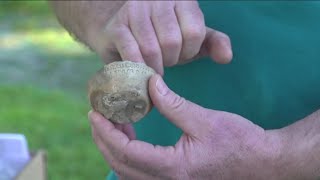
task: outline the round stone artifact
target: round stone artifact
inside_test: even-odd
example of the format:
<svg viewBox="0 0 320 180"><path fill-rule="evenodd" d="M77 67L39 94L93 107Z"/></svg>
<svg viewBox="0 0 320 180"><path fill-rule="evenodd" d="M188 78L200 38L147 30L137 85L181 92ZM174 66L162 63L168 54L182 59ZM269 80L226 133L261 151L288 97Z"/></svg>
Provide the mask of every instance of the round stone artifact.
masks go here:
<svg viewBox="0 0 320 180"><path fill-rule="evenodd" d="M121 124L133 123L138 121L144 117L152 108L152 103L149 96L148 89L148 83L149 79L155 72L154 70L143 63L139 63L128 61L117 61L104 66L101 70L100 70L89 80L88 87L88 95L92 108L96 111L100 113L108 119L113 122Z"/></svg>

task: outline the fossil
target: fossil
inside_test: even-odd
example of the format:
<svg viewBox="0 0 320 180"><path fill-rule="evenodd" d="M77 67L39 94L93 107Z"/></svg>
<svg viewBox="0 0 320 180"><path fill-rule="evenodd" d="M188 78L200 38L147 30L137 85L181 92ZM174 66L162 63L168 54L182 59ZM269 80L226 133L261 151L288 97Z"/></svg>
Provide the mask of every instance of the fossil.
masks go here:
<svg viewBox="0 0 320 180"><path fill-rule="evenodd" d="M88 96L92 108L111 121L120 124L133 123L140 120L151 110L152 106L148 91L148 83L149 79L155 72L154 70L143 63L139 63L128 61L117 61L104 66L88 81Z"/></svg>

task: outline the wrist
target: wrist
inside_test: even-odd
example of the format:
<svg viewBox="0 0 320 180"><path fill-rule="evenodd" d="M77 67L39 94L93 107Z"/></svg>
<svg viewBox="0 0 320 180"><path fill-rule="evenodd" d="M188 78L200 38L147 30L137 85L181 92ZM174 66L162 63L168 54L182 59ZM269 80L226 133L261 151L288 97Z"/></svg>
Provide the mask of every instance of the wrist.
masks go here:
<svg viewBox="0 0 320 180"><path fill-rule="evenodd" d="M284 149L283 142L282 138L277 130L267 130L269 131L265 131L266 136L260 149L260 158L261 156L263 166L262 167L264 172L266 172L262 174L266 177L260 178L265 179L269 179L280 180L285 179L286 176L284 172L287 171L280 165L284 164L282 162L283 155L285 151ZM256 163L260 163L262 162L258 162Z"/></svg>
<svg viewBox="0 0 320 180"><path fill-rule="evenodd" d="M97 2L88 4L90 11L87 12L90 13L94 12L94 14L91 14L82 27L85 28L85 34L84 34L86 41L87 45L103 59L108 58L105 53L106 53L108 47L107 46L108 39L105 30L109 22L126 2L127 1L114 1L107 3L109 1L104 1L100 2Z"/></svg>
<svg viewBox="0 0 320 180"><path fill-rule="evenodd" d="M306 179L315 180L320 177L320 161L319 154L320 142L319 138L313 140L301 137L295 134L298 134L297 129L287 127L282 129L277 130L273 130L269 132L269 141L277 148L271 149L273 156L272 162L274 174L276 175L276 179L281 179L302 180ZM315 151L316 147L319 150Z"/></svg>
<svg viewBox="0 0 320 180"><path fill-rule="evenodd" d="M59 22L70 34L76 40L84 44L97 53L101 56L101 53L105 51L106 46L105 43L106 39L105 38L104 29L108 22L118 11L126 1L50 1L50 5L51 5L56 15Z"/></svg>

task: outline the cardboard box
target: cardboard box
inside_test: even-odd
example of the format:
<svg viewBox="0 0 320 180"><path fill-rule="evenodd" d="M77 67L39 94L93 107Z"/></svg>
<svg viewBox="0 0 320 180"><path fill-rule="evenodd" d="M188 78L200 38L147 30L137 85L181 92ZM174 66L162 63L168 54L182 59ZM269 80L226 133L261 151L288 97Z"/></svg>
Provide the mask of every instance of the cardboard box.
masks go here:
<svg viewBox="0 0 320 180"><path fill-rule="evenodd" d="M17 176L15 179L16 180L46 180L47 178L47 160L46 153L44 150L40 150L36 152L31 154L31 159L24 168Z"/></svg>

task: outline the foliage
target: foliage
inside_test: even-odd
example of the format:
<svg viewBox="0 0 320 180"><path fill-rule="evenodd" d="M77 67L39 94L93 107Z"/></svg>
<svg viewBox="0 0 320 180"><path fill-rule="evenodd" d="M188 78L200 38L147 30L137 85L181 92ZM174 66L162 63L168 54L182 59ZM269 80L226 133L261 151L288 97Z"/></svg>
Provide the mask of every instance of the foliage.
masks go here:
<svg viewBox="0 0 320 180"><path fill-rule="evenodd" d="M0 1L0 10L1 14L8 13L19 13L28 14L32 13L33 14L49 16L50 15L49 10L48 2L44 0L29 1L11 0L3 0L5 1Z"/></svg>

